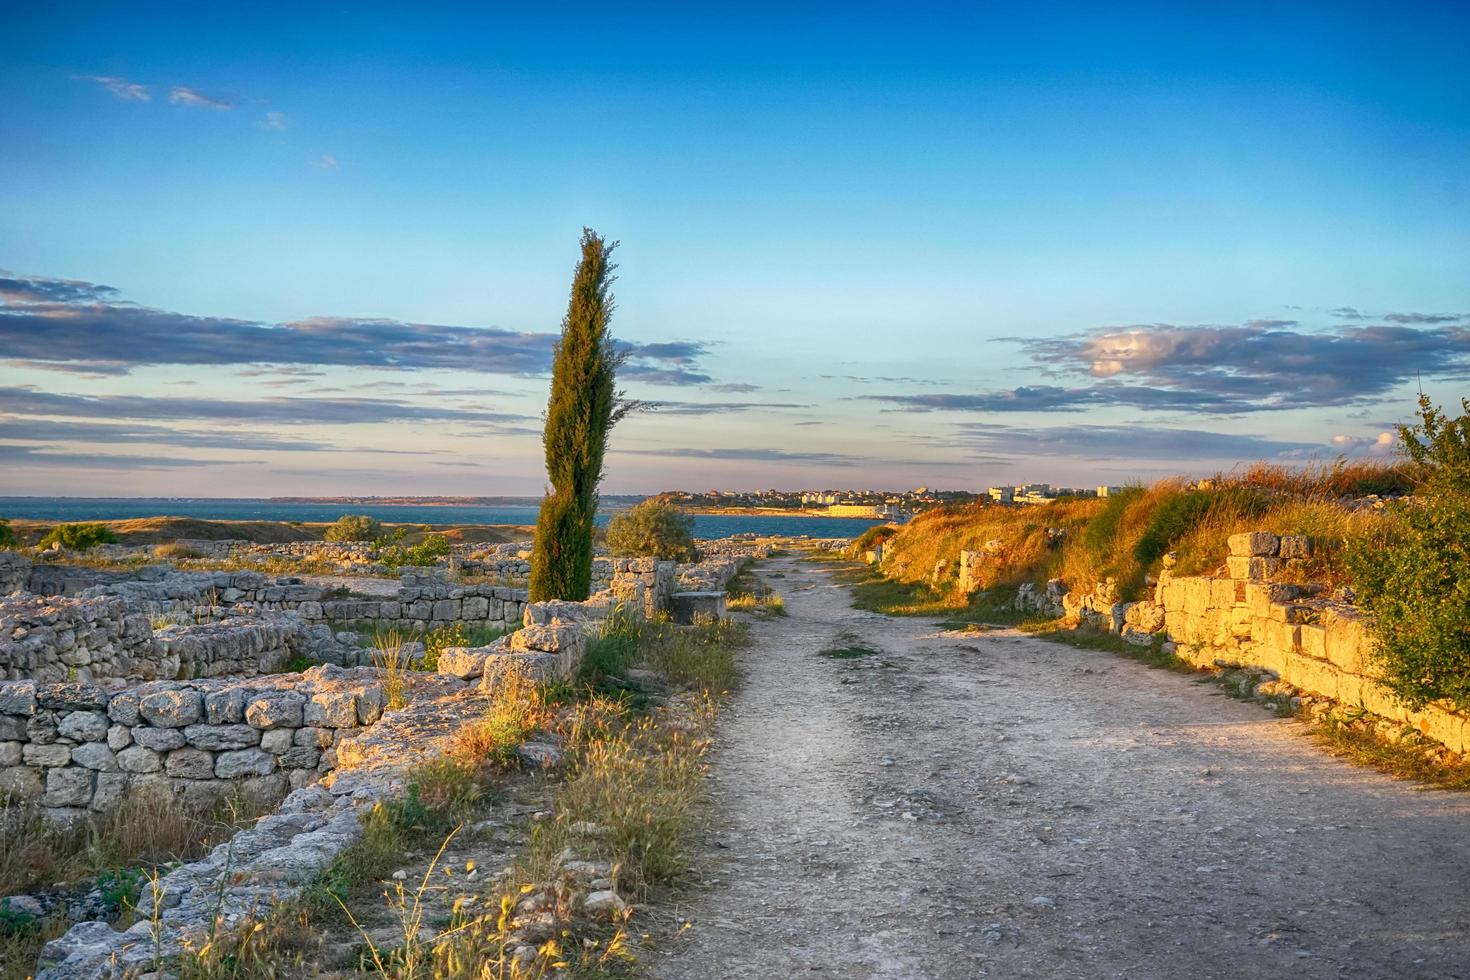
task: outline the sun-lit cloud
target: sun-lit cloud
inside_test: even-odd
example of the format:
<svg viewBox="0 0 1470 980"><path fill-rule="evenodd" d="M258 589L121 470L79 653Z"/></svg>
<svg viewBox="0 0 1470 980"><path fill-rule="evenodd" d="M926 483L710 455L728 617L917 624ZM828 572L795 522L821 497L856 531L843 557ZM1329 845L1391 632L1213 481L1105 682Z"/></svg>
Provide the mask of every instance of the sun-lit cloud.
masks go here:
<svg viewBox="0 0 1470 980"><path fill-rule="evenodd" d="M176 85L171 87L168 100L170 104L177 105L204 108L219 111L227 111L234 108L234 104L228 100L206 94L194 88Z"/></svg>
<svg viewBox="0 0 1470 980"><path fill-rule="evenodd" d="M257 128L269 131L285 131L288 127L287 118L283 112L277 111L268 111L255 124Z"/></svg>
<svg viewBox="0 0 1470 980"><path fill-rule="evenodd" d="M1112 406L1213 415L1361 405L1373 402L1415 378L1460 379L1470 377L1470 327L1443 323L1443 315L1395 314L1400 320L1439 324L1428 328L1394 324L1338 326L1328 330L1307 330L1290 320L1255 320L1236 326L1153 324L1104 328L1047 338L1011 338L1039 369L1055 376L1092 379L1090 384L1022 386L1012 389L959 393L900 393L857 396L863 399L889 403L910 411L1026 412L1075 412Z"/></svg>

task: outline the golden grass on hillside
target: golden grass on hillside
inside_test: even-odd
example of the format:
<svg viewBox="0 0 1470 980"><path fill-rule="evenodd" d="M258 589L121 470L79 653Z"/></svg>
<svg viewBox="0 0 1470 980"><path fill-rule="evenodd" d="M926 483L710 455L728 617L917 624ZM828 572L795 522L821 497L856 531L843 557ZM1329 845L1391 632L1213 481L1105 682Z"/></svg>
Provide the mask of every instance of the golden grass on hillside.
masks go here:
<svg viewBox="0 0 1470 980"><path fill-rule="evenodd" d="M1182 479L1164 480L1147 487L1131 486L1106 499L1067 499L1036 507L1007 507L981 503L926 512L892 533L886 544L882 572L893 583L928 593L909 597L915 610L963 605L966 598L956 595L959 551L985 552L976 584L982 590L1059 577L1073 589L1089 589L1112 578L1123 598L1142 598L1165 553L1176 555L1178 574L1208 574L1224 565L1230 535L1251 529L1308 536L1314 545L1311 558L1290 566L1287 576L1339 585L1347 580L1341 556L1346 542L1365 534L1380 534L1393 517L1380 511L1347 509L1338 502L1345 496L1403 493L1411 486L1402 463L1342 462L1298 469L1260 464L1193 485ZM894 609L906 605L893 595Z"/></svg>

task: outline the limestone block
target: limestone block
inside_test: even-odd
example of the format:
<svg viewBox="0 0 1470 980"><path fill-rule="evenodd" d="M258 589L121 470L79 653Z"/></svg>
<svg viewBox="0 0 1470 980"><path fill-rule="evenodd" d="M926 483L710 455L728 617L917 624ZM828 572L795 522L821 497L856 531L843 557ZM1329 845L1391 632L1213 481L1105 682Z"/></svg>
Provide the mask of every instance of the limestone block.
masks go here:
<svg viewBox="0 0 1470 980"><path fill-rule="evenodd" d="M23 765L0 769L0 796L23 800L33 799L40 795L42 788L41 770Z"/></svg>
<svg viewBox="0 0 1470 980"><path fill-rule="evenodd" d="M36 684L30 681L15 682L0 684L0 714L23 716L33 715L37 709Z"/></svg>
<svg viewBox="0 0 1470 980"><path fill-rule="evenodd" d="M65 767L71 762L72 747L67 745L59 743L45 744L25 744L22 750L22 757L25 764L38 767Z"/></svg>
<svg viewBox="0 0 1470 980"><path fill-rule="evenodd" d="M244 720L244 691L238 688L232 688L227 690L212 692L205 696L205 717L209 724L215 725L239 723Z"/></svg>
<svg viewBox="0 0 1470 980"><path fill-rule="evenodd" d="M471 596L463 600L462 607L463 619L476 621L484 619L488 616L489 604L487 599L481 596Z"/></svg>
<svg viewBox="0 0 1470 980"><path fill-rule="evenodd" d="M281 755L290 749L293 744L294 729L280 728L266 731L262 733L260 747L264 751L277 755Z"/></svg>
<svg viewBox="0 0 1470 980"><path fill-rule="evenodd" d="M92 770L108 772L118 770L115 753L102 742L91 742L78 746L72 750L72 762L76 765Z"/></svg>
<svg viewBox="0 0 1470 980"><path fill-rule="evenodd" d="M78 742L99 742L105 739L109 727L107 715L101 711L75 711L64 717L58 725L58 734L63 738Z"/></svg>
<svg viewBox="0 0 1470 980"><path fill-rule="evenodd" d="M160 691L145 695L139 702L139 714L154 726L169 728L182 728L197 722L203 717L204 698L199 691L186 688L173 690Z"/></svg>
<svg viewBox="0 0 1470 980"><path fill-rule="evenodd" d="M1310 539L1304 535L1282 535L1279 540L1279 556L1283 559L1301 559L1311 556L1311 546Z"/></svg>
<svg viewBox="0 0 1470 980"><path fill-rule="evenodd" d="M107 708L109 717L114 723L131 727L138 724L140 719L139 706L140 699L138 694L131 692L123 692L113 697L109 702Z"/></svg>
<svg viewBox="0 0 1470 980"><path fill-rule="evenodd" d="M107 745L115 752L132 744L133 740L131 730L128 726L117 724L109 726L107 737Z"/></svg>
<svg viewBox="0 0 1470 980"><path fill-rule="evenodd" d="M44 807L87 806L92 800L92 771L82 768L68 767L48 769L45 778L45 787L41 802Z"/></svg>
<svg viewBox="0 0 1470 980"><path fill-rule="evenodd" d="M108 703L109 697L105 691L91 685L76 683L56 683L37 686L36 692L38 707L66 711L105 709Z"/></svg>
<svg viewBox="0 0 1470 980"><path fill-rule="evenodd" d="M359 724L365 726L373 724L381 718L387 699L381 688L370 688L357 698L357 708Z"/></svg>
<svg viewBox="0 0 1470 980"><path fill-rule="evenodd" d="M116 760L119 768L125 772L136 773L146 773L157 772L162 769L163 762L162 757L158 752L139 745L132 745L117 753Z"/></svg>
<svg viewBox="0 0 1470 980"><path fill-rule="evenodd" d="M432 609L432 619L439 621L454 621L460 618L462 606L461 600L449 599L434 601Z"/></svg>
<svg viewBox="0 0 1470 980"><path fill-rule="evenodd" d="M317 727L329 727L334 728L355 727L357 722L356 695L351 692L323 692L312 695L310 700L304 707L303 718L305 725Z"/></svg>
<svg viewBox="0 0 1470 980"><path fill-rule="evenodd" d="M21 764L23 743L15 741L0 742L0 768L6 768Z"/></svg>
<svg viewBox="0 0 1470 980"><path fill-rule="evenodd" d="M128 788L131 778L129 774L121 772L99 772L95 775L93 796L90 805L93 810L101 811L111 809L121 802L124 791Z"/></svg>
<svg viewBox="0 0 1470 980"><path fill-rule="evenodd" d="M261 737L260 731L248 725L242 724L214 725L196 724L183 730L186 741L194 747L216 751L243 749L258 745Z"/></svg>
<svg viewBox="0 0 1470 980"><path fill-rule="evenodd" d="M281 755L279 762L282 768L291 769L313 769L317 767L321 758L321 750L310 746L293 746Z"/></svg>
<svg viewBox="0 0 1470 980"><path fill-rule="evenodd" d="M23 741L28 740L26 719L20 717L5 715L0 715L0 740L8 740Z"/></svg>
<svg viewBox="0 0 1470 980"><path fill-rule="evenodd" d="M438 666L438 672L463 679L479 678L483 672L483 664L489 648L450 647L441 651Z"/></svg>
<svg viewBox="0 0 1470 980"><path fill-rule="evenodd" d="M262 730L283 727L299 728L303 724L305 697L295 692L278 692L257 697L246 706L245 721L251 726Z"/></svg>
<svg viewBox="0 0 1470 980"><path fill-rule="evenodd" d="M192 747L183 747L170 752L166 758L165 771L170 777L192 779L209 779L214 777L215 758L212 752Z"/></svg>
<svg viewBox="0 0 1470 980"><path fill-rule="evenodd" d="M293 733L293 744L298 747L309 747L319 749L327 748L333 744L334 738L334 730L326 728L305 727L297 730Z"/></svg>
<svg viewBox="0 0 1470 980"><path fill-rule="evenodd" d="M1228 544L1231 555L1243 557L1262 556L1272 556L1278 554L1280 541L1276 535L1266 532L1257 531L1231 535L1228 539Z"/></svg>
<svg viewBox="0 0 1470 980"><path fill-rule="evenodd" d="M1269 557L1245 557L1232 555L1226 559L1228 573L1232 579L1250 582L1264 582L1281 570L1282 564L1281 559Z"/></svg>
<svg viewBox="0 0 1470 980"><path fill-rule="evenodd" d="M181 747L186 744L186 737L183 730L168 728L157 728L141 725L132 729L132 735L135 743L158 752L167 752Z"/></svg>
<svg viewBox="0 0 1470 980"><path fill-rule="evenodd" d="M726 616L727 593L721 591L675 592L671 597L671 612L675 623L682 625L693 625L698 622L721 619Z"/></svg>
<svg viewBox="0 0 1470 980"><path fill-rule="evenodd" d="M231 779L254 775L268 775L276 769L276 757L258 748L221 752L215 759L215 777L223 779Z"/></svg>
<svg viewBox="0 0 1470 980"><path fill-rule="evenodd" d="M1304 655L1320 659L1327 659L1326 648L1326 630L1322 625L1308 624L1301 624L1299 630L1301 648Z"/></svg>

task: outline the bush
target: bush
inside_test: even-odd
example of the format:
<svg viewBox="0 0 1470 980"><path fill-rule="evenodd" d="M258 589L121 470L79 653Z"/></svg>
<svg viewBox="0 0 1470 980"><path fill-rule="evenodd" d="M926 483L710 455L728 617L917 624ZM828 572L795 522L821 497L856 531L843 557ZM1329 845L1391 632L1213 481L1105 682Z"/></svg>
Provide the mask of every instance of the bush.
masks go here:
<svg viewBox="0 0 1470 980"><path fill-rule="evenodd" d="M381 552L379 556L380 562L390 568L409 566L426 567L435 565L440 558L448 556L451 552L451 546L447 537L441 534L430 534L425 540L413 546L405 547L396 545Z"/></svg>
<svg viewBox="0 0 1470 980"><path fill-rule="evenodd" d="M1400 427L1400 435L1417 484L1416 497L1394 504L1395 520L1380 533L1353 540L1348 546L1347 567L1356 587L1358 603L1375 616L1376 658L1387 686L1412 708L1443 698L1462 710L1470 709L1470 577L1465 570L1470 567L1470 401L1462 401L1463 415L1452 421L1421 394L1418 425Z"/></svg>
<svg viewBox="0 0 1470 980"><path fill-rule="evenodd" d="M342 542L370 542L382 536L382 527L379 521L367 515L343 515L326 529L324 536L325 541Z"/></svg>
<svg viewBox="0 0 1470 980"><path fill-rule="evenodd" d="M1241 516L1259 516L1269 508L1269 499L1262 491L1244 485L1234 485L1216 489L1190 490L1168 498L1156 508L1145 531L1134 546L1134 556L1140 565L1146 568L1161 558L1173 544L1200 525L1210 521L1220 522Z"/></svg>
<svg viewBox="0 0 1470 980"><path fill-rule="evenodd" d="M695 554L692 517L668 501L650 498L613 517L607 526L607 545L613 554L619 556L652 557L667 560L692 560Z"/></svg>
<svg viewBox="0 0 1470 980"><path fill-rule="evenodd" d="M873 550L876 545L887 541L896 535L900 529L893 525L878 525L868 529L851 544L848 549L854 556L861 556L864 552Z"/></svg>
<svg viewBox="0 0 1470 980"><path fill-rule="evenodd" d="M0 518L0 549L15 548L18 542L13 530L10 528L8 520Z"/></svg>
<svg viewBox="0 0 1470 980"><path fill-rule="evenodd" d="M39 541L39 547L45 549L57 544L66 549L76 551L84 551L101 544L115 544L119 540L116 534L106 525L99 523L58 524Z"/></svg>

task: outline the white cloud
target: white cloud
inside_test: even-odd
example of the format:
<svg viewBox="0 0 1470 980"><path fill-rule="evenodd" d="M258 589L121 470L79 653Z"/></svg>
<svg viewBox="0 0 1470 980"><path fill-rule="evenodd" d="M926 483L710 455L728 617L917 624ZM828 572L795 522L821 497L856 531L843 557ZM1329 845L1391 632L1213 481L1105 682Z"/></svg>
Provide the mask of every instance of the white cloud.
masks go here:
<svg viewBox="0 0 1470 980"><path fill-rule="evenodd" d="M277 111L268 111L256 124L257 128L270 131L281 131L287 129L287 120L284 113Z"/></svg>
<svg viewBox="0 0 1470 980"><path fill-rule="evenodd" d="M93 81L119 99L125 101L141 101L145 102L151 100L151 94L147 86L129 81L125 78L114 76L102 76L81 75L72 77L82 80Z"/></svg>
<svg viewBox="0 0 1470 980"><path fill-rule="evenodd" d="M173 86L170 90L169 100L170 104L207 108L215 110L229 110L234 108L233 103L222 99L207 95L196 89L184 86Z"/></svg>
<svg viewBox="0 0 1470 980"><path fill-rule="evenodd" d="M1397 449L1398 439L1395 433L1384 430L1375 437L1364 437L1339 434L1331 437L1331 446L1347 454L1380 456L1392 454Z"/></svg>
<svg viewBox="0 0 1470 980"><path fill-rule="evenodd" d="M336 169L338 166L338 160L331 154L322 154L322 155L309 161L312 166L319 169L328 170Z"/></svg>

